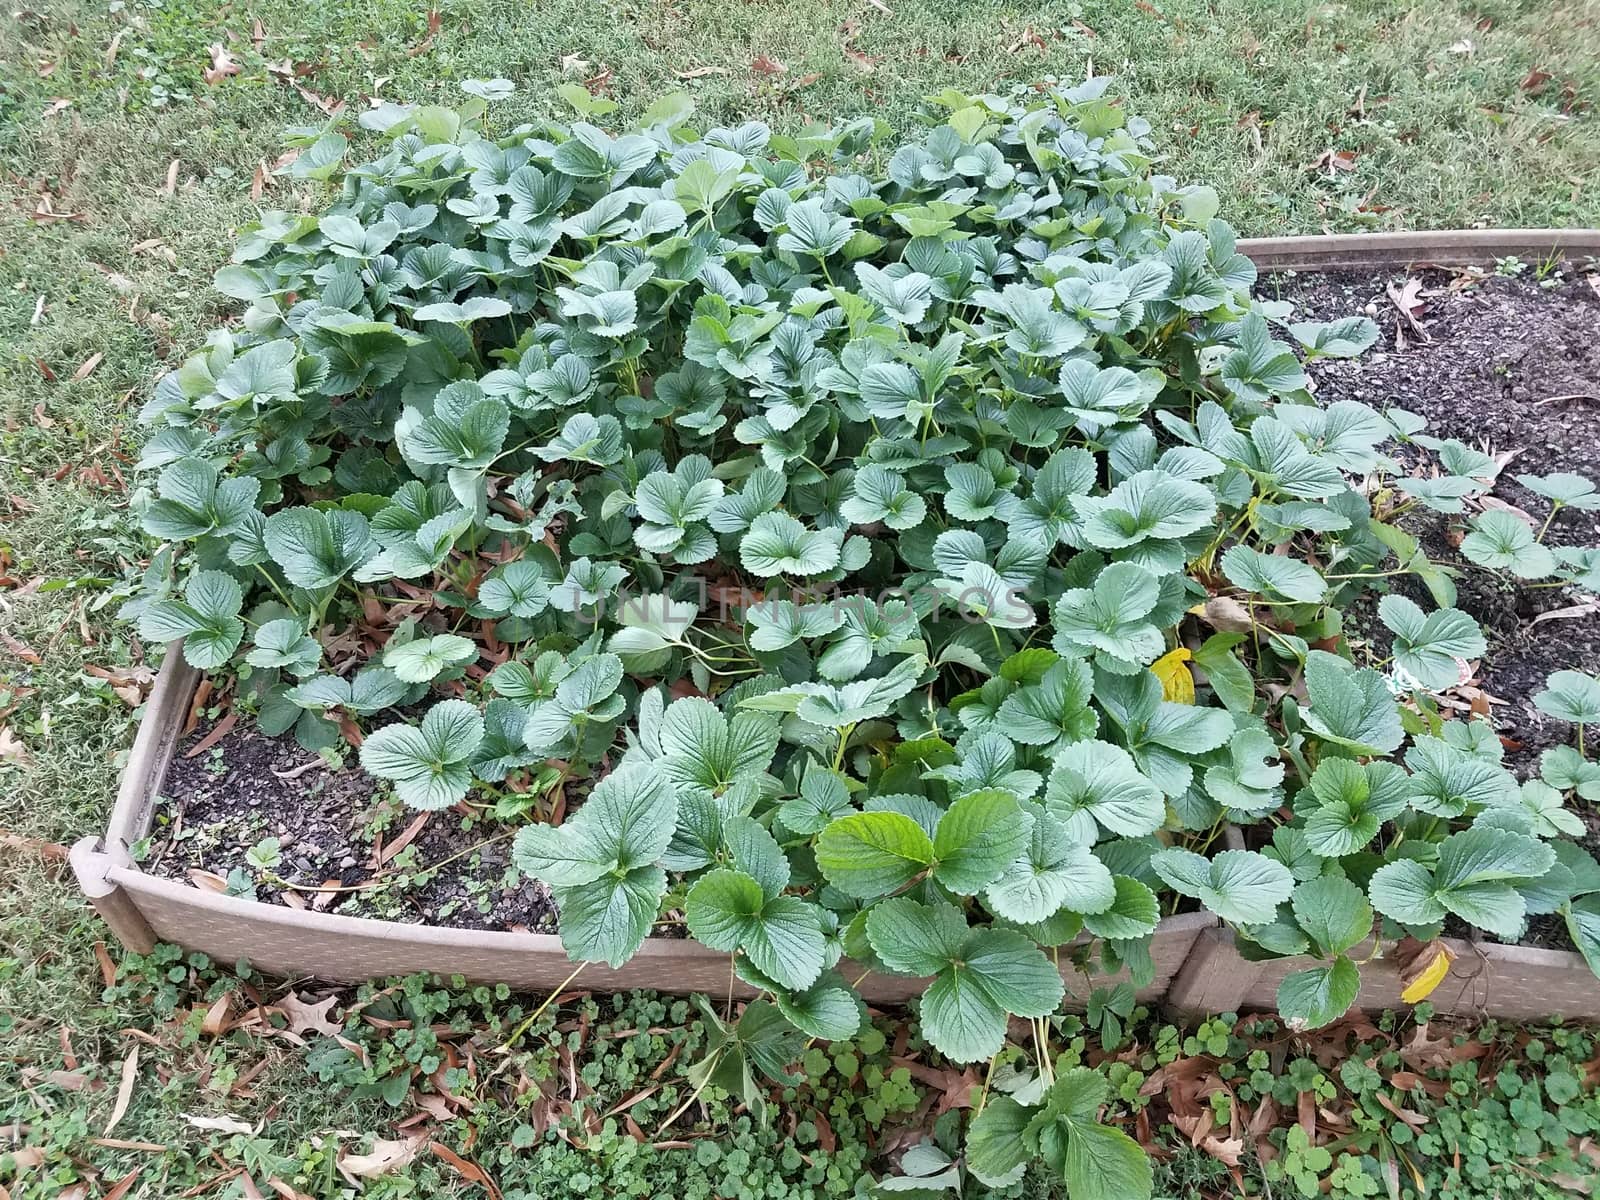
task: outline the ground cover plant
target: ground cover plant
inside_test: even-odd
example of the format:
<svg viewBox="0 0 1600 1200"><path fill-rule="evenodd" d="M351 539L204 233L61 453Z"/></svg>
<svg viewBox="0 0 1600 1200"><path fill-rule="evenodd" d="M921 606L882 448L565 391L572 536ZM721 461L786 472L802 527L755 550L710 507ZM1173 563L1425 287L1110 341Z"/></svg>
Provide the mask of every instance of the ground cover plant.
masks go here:
<svg viewBox="0 0 1600 1200"><path fill-rule="evenodd" d="M491 106L511 85L469 82L462 107L381 105L361 118L389 147L374 161L346 169L347 136L333 127L305 129L293 172L339 185L323 216L264 213L215 281L247 311L155 389L142 467L160 473L140 508L147 533L164 540L129 611L146 640L182 639L191 664L232 676L263 727L326 751L358 742L361 764L419 810L474 803L519 823L517 862L553 889L573 959L622 963L663 918L717 951L773 1002L746 1009L734 1037L851 1037L862 1010L838 963L933 978L918 1007L923 1037L955 1062L992 1061L1020 1016L1044 1087L989 1103L969 1130L966 1167L991 1186L1016 1182L1036 1157L1080 1195L1148 1193L1150 1169L1134 1141L1095 1120L1104 1087L1084 1073L1055 1071L1047 1020L1064 998L1060 961L1146 980L1160 906L1195 901L1236 927L1250 953L1322 960L1285 979L1278 1006L1294 1029L1337 1020L1360 987L1353 949L1375 929L1427 941L1451 918L1514 939L1529 916L1557 913L1592 958L1600 867L1574 844L1567 795L1594 787L1582 729L1600 718L1600 681L1561 671L1535 702L1577 731L1519 786L1488 723L1443 720L1434 700L1485 647L1447 572L1392 520L1412 505L1453 513L1489 487L1486 455L1429 437L1407 412L1312 404L1301 359L1359 354L1376 332L1364 317L1312 323L1261 299L1212 192L1151 173L1149 131L1094 80L1074 87L935 97L923 136L889 144L870 120L783 136L756 122L697 131L687 97L665 96L628 132L601 129L610 104L569 87L576 120L496 128ZM1484 569L1592 588L1595 555L1496 524L1478 516L1461 550ZM1350 645L1341 614L1376 583L1403 577L1423 585L1431 608L1394 593L1376 605L1393 650L1379 663ZM1592 503L1581 477L1529 480L1558 510ZM1384 448L1435 451L1431 473L1405 472Z"/></svg>
<svg viewBox="0 0 1600 1200"><path fill-rule="evenodd" d="M287 988L166 948L107 969L98 1000L63 1033L25 1016L7 1028L17 1052L0 1063L8 1144L0 1159L0 1184L14 1197L201 1195L340 1198L479 1195L516 1200L606 1194L801 1200L830 1196L1061 1197L1070 1193L1037 1167L1015 1186L988 1189L963 1164L958 1130L973 1113L1041 1087L1033 1065L1012 1052L991 1075L943 1060L904 1018L875 1012L851 1039L810 1044L791 1033L747 1042L731 1036L729 1010L647 993L531 997L417 977L327 994ZM1102 1118L1151 1154L1156 1196L1503 1197L1565 1195L1592 1170L1592 1140L1600 1112L1593 1033L1560 1026L1522 1030L1431 1020L1425 1006L1411 1014L1356 1017L1314 1033L1289 1034L1275 1019L1220 1016L1189 1026L1164 1024L1139 1007L1113 1032L1071 1014L1049 1017L1058 1075L1103 1093Z"/></svg>

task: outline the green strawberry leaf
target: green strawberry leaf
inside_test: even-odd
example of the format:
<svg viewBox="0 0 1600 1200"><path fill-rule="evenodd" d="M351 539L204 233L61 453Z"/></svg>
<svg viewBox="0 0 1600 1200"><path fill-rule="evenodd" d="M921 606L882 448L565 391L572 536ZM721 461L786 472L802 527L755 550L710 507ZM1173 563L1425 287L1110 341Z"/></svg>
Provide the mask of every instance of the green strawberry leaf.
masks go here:
<svg viewBox="0 0 1600 1200"><path fill-rule="evenodd" d="M1330 964L1290 973L1281 981L1277 995L1278 1011L1289 1029L1296 1032L1317 1028L1330 1024L1344 1015L1355 1001L1360 989L1360 973L1354 961L1340 953Z"/></svg>
<svg viewBox="0 0 1600 1200"><path fill-rule="evenodd" d="M1436 690L1447 688L1460 681L1462 674L1456 660L1478 658L1486 651L1486 643L1476 622L1468 615L1454 608L1441 609L1425 615L1413 601L1396 594L1389 594L1378 602L1379 619L1395 633L1393 652L1396 663L1427 689Z"/></svg>
<svg viewBox="0 0 1600 1200"><path fill-rule="evenodd" d="M817 865L832 885L849 895L864 899L887 895L907 885L927 871L934 858L934 841L918 823L901 813L886 810L846 815L830 823L818 837L816 845Z"/></svg>
<svg viewBox="0 0 1600 1200"><path fill-rule="evenodd" d="M148 606L139 618L139 634L149 641L165 643L182 638L184 658L192 665L205 671L223 667L233 656L244 636L245 626L238 616L243 600L243 589L233 577L222 571L202 570L194 573L186 583L184 601L162 600Z"/></svg>
<svg viewBox="0 0 1600 1200"><path fill-rule="evenodd" d="M1395 701L1382 677L1370 668L1357 669L1342 658L1319 650L1312 650L1307 657L1305 680L1312 707L1303 714L1309 727L1324 738L1362 754L1388 754L1399 748L1404 735Z"/></svg>
<svg viewBox="0 0 1600 1200"><path fill-rule="evenodd" d="M1253 851L1226 850L1209 860L1194 852L1168 847L1152 855L1150 865L1175 892L1199 900L1210 911L1231 924L1240 925L1264 924L1274 920L1278 904L1288 899L1294 887L1293 876L1281 863Z"/></svg>
<svg viewBox="0 0 1600 1200"><path fill-rule="evenodd" d="M1008 1015L1043 1016L1055 1011L1064 993L1061 977L1036 944L1018 932L1001 929L970 930L959 910L949 905L926 906L904 897L883 901L867 912L866 931L873 950L889 969L917 976L934 975L922 998L922 1030L936 1049L958 1063L990 1058L1003 1046Z"/></svg>
<svg viewBox="0 0 1600 1200"><path fill-rule="evenodd" d="M476 708L462 700L444 700L431 707L418 727L396 723L373 732L362 742L360 757L363 768L376 777L393 781L398 798L410 807L430 812L449 807L464 798L473 780L469 765L484 735L484 721Z"/></svg>

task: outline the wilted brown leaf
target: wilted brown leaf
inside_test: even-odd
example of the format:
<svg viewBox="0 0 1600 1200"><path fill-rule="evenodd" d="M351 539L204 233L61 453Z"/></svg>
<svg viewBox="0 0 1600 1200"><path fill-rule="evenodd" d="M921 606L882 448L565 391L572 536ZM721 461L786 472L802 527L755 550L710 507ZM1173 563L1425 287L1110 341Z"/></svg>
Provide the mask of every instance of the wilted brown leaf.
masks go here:
<svg viewBox="0 0 1600 1200"><path fill-rule="evenodd" d="M1199 614L1206 623L1223 632L1249 632L1255 624L1247 607L1234 598L1223 596L1213 596L1204 603Z"/></svg>
<svg viewBox="0 0 1600 1200"><path fill-rule="evenodd" d="M342 1023L331 1019L329 1015L338 1001L338 996L330 996L315 1003L307 1003L291 992L269 1006L269 1011L276 1011L282 1014L288 1022L289 1031L297 1035L312 1032L332 1037L339 1034L343 1028Z"/></svg>
<svg viewBox="0 0 1600 1200"><path fill-rule="evenodd" d="M202 71L202 77L208 85L214 86L229 76L237 75L241 69L225 47L220 43L213 43L209 46L210 66Z"/></svg>
<svg viewBox="0 0 1600 1200"><path fill-rule="evenodd" d="M256 1133L259 1128L229 1115L213 1116L179 1113L179 1117L190 1127L204 1131L250 1135Z"/></svg>
<svg viewBox="0 0 1600 1200"><path fill-rule="evenodd" d="M400 1169L413 1161L426 1138L419 1136L401 1140L375 1139L369 1152L362 1154L341 1152L336 1164L339 1171L351 1184L360 1187L360 1180L378 1177Z"/></svg>

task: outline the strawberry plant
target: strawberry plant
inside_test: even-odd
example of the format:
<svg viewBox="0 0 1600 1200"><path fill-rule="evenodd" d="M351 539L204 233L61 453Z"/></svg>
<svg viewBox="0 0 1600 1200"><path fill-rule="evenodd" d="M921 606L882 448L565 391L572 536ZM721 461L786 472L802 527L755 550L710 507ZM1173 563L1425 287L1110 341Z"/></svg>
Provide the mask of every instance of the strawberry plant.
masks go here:
<svg viewBox="0 0 1600 1200"><path fill-rule="evenodd" d="M519 820L517 863L553 889L571 957L620 965L669 914L763 994L758 1044L853 1036L863 1007L841 964L930 979L919 1003L922 1035L954 1062L994 1059L1021 1017L1043 1087L990 1102L973 1124L968 1169L997 1186L1039 1156L1080 1196L1148 1194L1150 1168L1127 1135L1097 1124L1103 1081L1053 1064L1048 1021L1064 999L1063 966L1148 980L1159 915L1191 902L1230 922L1250 955L1316 957L1284 982L1279 1007L1295 1028L1332 1022L1356 999L1360 944L1375 932L1434 937L1450 918L1514 939L1530 915L1561 912L1590 960L1600 963L1600 865L1562 836L1580 831L1565 799L1596 794L1582 727L1600 721L1600 683L1562 671L1537 703L1578 735L1519 785L1488 723L1446 719L1435 699L1486 646L1442 566L1395 520L1413 506L1457 514L1488 489L1494 464L1462 443L1430 439L1408 412L1313 402L1305 361L1359 354L1377 335L1366 317L1311 323L1264 299L1212 192L1155 174L1150 133L1094 80L1071 88L933 97L923 135L891 148L871 119L779 135L760 123L695 130L687 97L663 97L631 131L602 130L582 89L568 89L579 120L498 128L481 98L455 109L382 104L359 118L382 152L354 167L339 129L305 132L292 172L333 189L323 215L263 212L215 280L243 315L160 383L146 408L144 528L163 543L130 610L146 639L177 640L194 666L230 675L262 728L317 748L359 740L361 766L418 810L475 804ZM1473 518L1461 550L1484 570L1593 588L1595 551L1550 547L1522 522L1492 508ZM1529 484L1559 510L1594 507L1589 481L1556 475ZM1370 630L1347 616L1374 589L1386 590ZM574 804L560 825L543 820L556 787Z"/></svg>

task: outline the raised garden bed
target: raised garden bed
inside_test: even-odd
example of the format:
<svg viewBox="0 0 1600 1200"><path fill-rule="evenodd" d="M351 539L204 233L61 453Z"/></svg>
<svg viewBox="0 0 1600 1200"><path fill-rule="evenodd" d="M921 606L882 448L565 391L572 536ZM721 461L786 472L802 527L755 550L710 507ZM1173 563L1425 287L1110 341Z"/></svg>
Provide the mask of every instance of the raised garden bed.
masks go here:
<svg viewBox="0 0 1600 1200"><path fill-rule="evenodd" d="M1526 281L1491 279L1471 289L1452 289L1447 276L1420 276L1432 290L1421 331L1386 301L1391 269L1425 265L1483 265L1514 256L1539 261L1554 253L1600 249L1595 231L1474 231L1464 234L1287 239L1240 244L1265 267L1280 270L1364 267L1368 270L1285 276L1262 287L1321 318L1366 309L1379 319L1385 341L1364 359L1318 363L1313 370L1320 400L1355 399L1419 411L1440 437L1489 438L1497 449L1521 450L1515 471L1593 470L1594 443L1571 410L1589 402L1576 383L1594 363L1583 329L1593 329L1595 299L1575 283L1555 294ZM541 910L537 893L505 894L485 912L459 902L461 888L441 892L457 902L434 923L369 919L315 907L257 903L185 881L194 864L168 845L160 862L142 870L125 851L155 833L156 800L170 784L198 673L170 654L147 711L106 836L83 841L73 852L82 885L124 943L143 950L156 937L227 960L246 958L264 970L344 981L421 970L534 987L555 987L572 969L556 936L505 929L506 923L538 928ZM1460 605L1481 621L1496 650L1479 681L1487 694L1508 703L1490 708L1517 761L1527 762L1551 740L1527 698L1552 669L1597 667L1593 620L1562 615L1564 589L1551 589L1528 603L1501 592L1464 594ZM1600 1017L1600 997L1582 957L1567 951L1457 940L1451 976L1430 998L1437 1008L1509 1016ZM1294 958L1247 963L1208 913L1167 917L1151 946L1156 977L1139 995L1188 1011L1272 1008L1282 976L1306 964ZM589 967L590 986L714 990L728 985L727 957L691 942L656 938L621 968ZM1384 1008L1400 1002L1398 972L1381 956L1366 964L1358 1005ZM323 857L299 866L338 888L368 869L335 856L357 847L317 846ZM921 982L870 975L861 987L867 999L888 1004L919 993ZM203 822L231 834L235 853L248 835L227 827L230 790L224 774L212 789L221 803ZM234 800L244 810L271 768L258 747L243 768L255 778ZM1422 511L1411 525L1437 556L1450 556L1434 518ZM502 862L489 854L478 866L480 887L492 890ZM219 745L224 763L237 761L238 732ZM204 758L183 764L191 792ZM423 866L451 852L451 844L432 846ZM1528 630L1521 622L1541 613L1558 613ZM1396 332L1410 347L1394 351ZM350 903L338 892L332 908Z"/></svg>
<svg viewBox="0 0 1600 1200"><path fill-rule="evenodd" d="M1493 696L1474 674L1498 632L1490 591L1600 591L1600 546L1543 539L1558 516L1600 510L1596 482L1561 470L1518 477L1547 504L1544 523L1492 492L1512 455L1477 436L1503 394L1441 404L1384 353L1347 368L1378 341L1386 297L1413 339L1431 346L1418 280L1363 302L1263 276L1222 219L1216 192L1154 174L1150 130L1092 80L1072 88L929 100L936 119L880 161L871 120L788 138L756 123L696 132L688 96L665 97L619 136L590 123L615 107L574 87L561 93L581 119L501 128L490 107L508 85L475 81L459 109L386 105L360 118L387 149L347 172L342 135L309 144L295 168L342 185L321 217L263 213L214 282L249 310L160 382L140 415L153 428L138 466L160 474L134 507L160 545L126 609L146 643L169 642L229 710L172 765L177 740L219 711L169 670L103 845L77 848L84 886L134 945L165 936L272 969L354 976L427 969L548 987L595 963L587 983L707 990L712 970L766 998L745 1016L832 1041L859 1029L863 1001L919 997L923 1035L953 1062L995 1061L1021 1017L1042 1079L1052 1077L1049 1021L1071 989L1100 1025L1170 991L1209 996L1228 965L1190 954L1201 932L1225 922L1245 956L1282 972L1275 1005L1292 1029L1332 1024L1361 999L1363 942L1405 935L1412 978L1437 981L1449 964L1444 935L1473 928L1521 941L1530 916L1561 924L1600 973L1600 871L1573 803L1600 799L1584 728L1600 724L1600 680L1565 663L1522 699L1570 730L1522 783L1508 769ZM1589 232L1306 240L1252 247L1272 270L1382 262L1551 266L1596 244ZM996 1185L1020 1168L992 1131L1033 1104L991 1110L971 1170ZM237 723L241 715L317 757L296 761ZM1045 1114L1082 1102L1052 1089Z"/></svg>
<svg viewBox="0 0 1600 1200"><path fill-rule="evenodd" d="M1600 547L1542 540L1560 510L1600 511L1600 485L1574 472L1522 477L1549 507L1543 525L1490 493L1505 461L1392 402L1317 401L1316 363L1359 358L1382 334L1368 314L1317 319L1266 292L1210 189L1156 175L1153 132L1092 80L928 100L929 123L889 151L872 119L785 135L757 122L699 130L689 95L662 96L627 130L599 127L616 106L573 85L559 91L578 119L501 124L509 81L467 81L459 108L386 104L360 116L381 152L348 170L344 135L308 137L290 172L340 184L321 216L267 213L247 227L215 286L249 308L159 383L140 413L151 429L138 468L160 474L132 503L156 549L122 613L208 679L187 705L189 674L166 671L105 841L73 852L85 888L131 945L165 937L279 972L353 977L424 970L560 990L587 967L586 986L749 991L700 1087L780 1069L777 1041L850 1039L873 1002L914 1000L919 1036L951 1062L1008 1068L965 1132L964 1169L988 1187L1013 1185L1038 1158L1075 1194L1150 1196L1153 1171L1137 1141L1089 1121L1105 1089L1089 1070L1058 1070L1061 1007L1075 1000L1108 1045L1143 997L1250 1004L1257 981L1281 971L1274 1006L1291 1031L1332 1025L1362 1000L1362 943L1402 937L1409 1001L1448 972L1452 922L1520 941L1532 916L1558 919L1600 975L1600 862L1576 843L1575 799L1600 800L1585 727L1600 726L1600 676L1557 670L1530 702L1572 731L1519 783L1491 720L1492 700L1471 675L1489 640L1459 599L1449 549L1410 527L1422 509L1452 516L1462 558L1493 580L1600 593ZM1370 252L1460 262L1492 256L1489 237L1436 235ZM1531 234L1491 257L1533 254L1538 272L1591 239ZM241 715L317 757L295 763L234 726ZM1313 240L1313 265L1348 261L1359 243ZM1267 969L1235 972L1219 922ZM170 771L176 742L203 718L216 722ZM1410 284L1394 300L1424 341ZM1294 265L1281 244L1257 249L1276 270ZM341 777L354 751L371 789ZM1389 999L1388 959L1367 994Z"/></svg>

